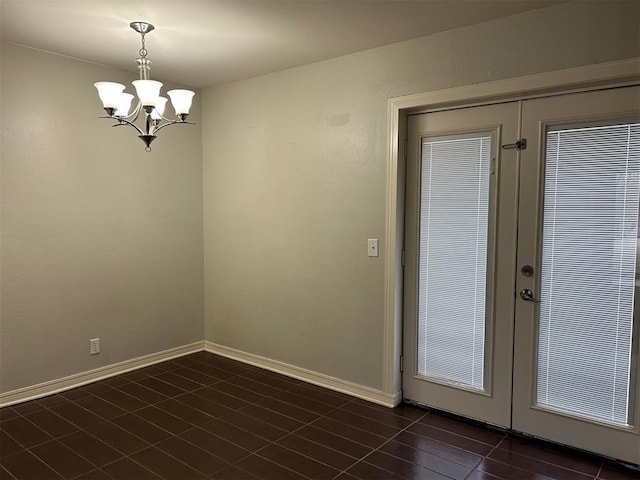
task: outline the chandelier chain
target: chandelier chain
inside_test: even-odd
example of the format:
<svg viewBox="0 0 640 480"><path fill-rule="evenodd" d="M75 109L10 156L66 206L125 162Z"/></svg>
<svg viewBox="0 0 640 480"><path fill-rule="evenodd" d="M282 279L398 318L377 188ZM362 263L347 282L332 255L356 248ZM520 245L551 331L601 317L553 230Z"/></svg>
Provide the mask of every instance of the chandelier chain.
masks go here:
<svg viewBox="0 0 640 480"><path fill-rule="evenodd" d="M145 58L148 52L145 47L145 34L143 33L141 33L141 42L142 46L140 50L139 51L139 55L142 57L140 58Z"/></svg>

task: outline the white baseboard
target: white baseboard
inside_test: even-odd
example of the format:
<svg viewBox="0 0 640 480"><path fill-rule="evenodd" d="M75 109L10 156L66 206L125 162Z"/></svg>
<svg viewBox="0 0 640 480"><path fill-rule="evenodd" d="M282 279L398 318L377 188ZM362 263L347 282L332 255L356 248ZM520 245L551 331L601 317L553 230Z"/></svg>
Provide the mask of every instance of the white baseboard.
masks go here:
<svg viewBox="0 0 640 480"><path fill-rule="evenodd" d="M0 407L7 406L42 397L81 386L90 383L157 363L203 350L204 342L200 341L190 344L143 356L84 372L22 388L0 394Z"/></svg>
<svg viewBox="0 0 640 480"><path fill-rule="evenodd" d="M202 341L143 356L84 372L3 393L0 393L0 408L50 395L154 364L203 350L272 371L329 389L343 393L391 408L399 404L402 399L401 391L391 394L375 389L350 382L275 360L270 359L206 341Z"/></svg>
<svg viewBox="0 0 640 480"><path fill-rule="evenodd" d="M375 389L340 379L275 360L270 359L207 341L205 341L204 351L216 354L272 371L332 390L356 397L391 408L400 403L401 399L401 392L391 394Z"/></svg>
<svg viewBox="0 0 640 480"><path fill-rule="evenodd" d="M403 393L401 389L393 394L393 403L392 407L398 406L402 401L403 397Z"/></svg>

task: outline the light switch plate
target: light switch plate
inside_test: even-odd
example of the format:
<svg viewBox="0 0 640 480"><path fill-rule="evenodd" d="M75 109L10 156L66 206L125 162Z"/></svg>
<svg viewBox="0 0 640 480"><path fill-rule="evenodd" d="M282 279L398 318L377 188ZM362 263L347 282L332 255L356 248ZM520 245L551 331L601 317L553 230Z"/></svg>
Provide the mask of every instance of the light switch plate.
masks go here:
<svg viewBox="0 0 640 480"><path fill-rule="evenodd" d="M368 239L368 256L371 257L377 257L379 256L378 243L378 239Z"/></svg>

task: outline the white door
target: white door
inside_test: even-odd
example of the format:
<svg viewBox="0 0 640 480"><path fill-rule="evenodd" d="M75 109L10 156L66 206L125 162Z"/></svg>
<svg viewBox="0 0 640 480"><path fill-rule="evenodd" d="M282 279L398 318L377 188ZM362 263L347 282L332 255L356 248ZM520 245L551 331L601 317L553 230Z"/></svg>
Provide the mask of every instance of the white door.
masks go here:
<svg viewBox="0 0 640 480"><path fill-rule="evenodd" d="M522 114L523 136L530 140L526 150L522 150L518 254L519 268L531 264L534 273L527 277L518 271L516 291L530 290L534 302L518 297L516 304L513 403L513 428L533 435L640 464L638 346L638 293L640 274L638 268L638 223L640 192L640 87L632 87L524 101Z"/></svg>
<svg viewBox="0 0 640 480"><path fill-rule="evenodd" d="M640 88L630 87L417 115L409 118L405 234L405 325L403 391L406 399L630 462L640 464L640 408L638 356L639 330L637 299L638 222L640 199ZM525 148L507 148L521 137L528 141Z"/></svg>
<svg viewBox="0 0 640 480"><path fill-rule="evenodd" d="M500 145L518 139L518 103L507 103L489 106L411 116L408 123L408 136L405 251L404 353L403 391L405 398L506 427L510 425L513 297L517 192L517 149L500 150Z"/></svg>

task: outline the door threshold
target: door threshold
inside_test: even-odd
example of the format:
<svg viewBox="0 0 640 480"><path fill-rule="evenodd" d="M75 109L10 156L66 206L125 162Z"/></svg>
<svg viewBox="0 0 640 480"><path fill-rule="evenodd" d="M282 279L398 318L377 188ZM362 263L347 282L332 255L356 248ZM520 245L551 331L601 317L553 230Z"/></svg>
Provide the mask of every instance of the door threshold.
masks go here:
<svg viewBox="0 0 640 480"><path fill-rule="evenodd" d="M496 425L480 420L467 417L454 413L448 411L435 408L410 400L403 399L402 403L404 403L428 412L457 421L495 432L507 434L511 438L529 442L536 446L578 456L595 461L603 462L607 465L620 469L631 474L636 474L640 475L640 465L634 464L567 445L551 441L515 430Z"/></svg>

